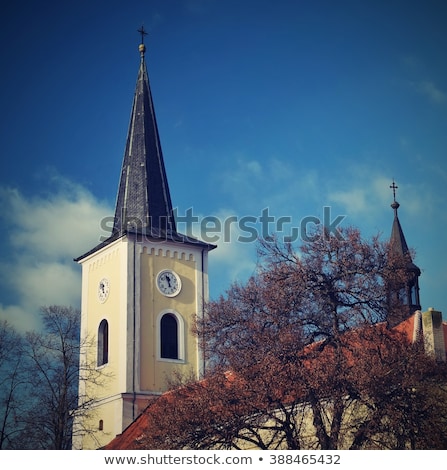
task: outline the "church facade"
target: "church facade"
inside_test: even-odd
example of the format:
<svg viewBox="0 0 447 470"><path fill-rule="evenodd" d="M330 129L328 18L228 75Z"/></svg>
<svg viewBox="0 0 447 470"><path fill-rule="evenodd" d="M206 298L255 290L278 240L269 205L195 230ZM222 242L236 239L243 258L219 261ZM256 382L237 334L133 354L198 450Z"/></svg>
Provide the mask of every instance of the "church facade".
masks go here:
<svg viewBox="0 0 447 470"><path fill-rule="evenodd" d="M103 374L102 379L94 383L81 376L79 394L80 403L93 402L86 415L75 423L73 448L78 449L95 449L103 446L120 433L137 417L150 401L165 391L173 374L181 374L201 378L204 366L197 339L190 331L195 317L201 315L208 296L208 279L207 268L208 252L216 247L177 233L145 61L145 45L139 45L140 63L117 196L113 231L107 240L75 259L82 267L81 344L90 344L81 354L81 371L93 367Z"/></svg>

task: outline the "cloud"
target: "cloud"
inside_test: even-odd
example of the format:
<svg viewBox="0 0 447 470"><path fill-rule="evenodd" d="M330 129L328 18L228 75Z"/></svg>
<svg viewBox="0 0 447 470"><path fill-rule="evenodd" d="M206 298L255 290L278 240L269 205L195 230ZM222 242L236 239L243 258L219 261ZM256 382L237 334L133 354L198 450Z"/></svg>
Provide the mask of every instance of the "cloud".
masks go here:
<svg viewBox="0 0 447 470"><path fill-rule="evenodd" d="M380 171L366 165L346 167L347 179L352 183L345 189L340 189L332 182L328 189L328 200L336 206L336 210L346 214L353 225L360 226L363 232L372 234L376 231L388 233L393 219L393 212L390 206L393 201L393 194L390 187L392 181L388 176L384 176ZM396 180L397 188L396 199L401 205L399 209L399 217L405 228L408 236L411 232L410 242L411 246L424 246L418 239L424 232L421 227L428 227L435 233L435 227L445 225L443 211L438 211L443 204L442 195L433 190L433 187L419 181L409 182L402 180Z"/></svg>
<svg viewBox="0 0 447 470"><path fill-rule="evenodd" d="M362 168L352 168L345 171L352 173L348 180L355 182L344 189L334 189L329 186L328 193L328 200L332 203L339 205L344 211L348 215L355 218L360 216L372 219L376 218L379 212L383 212L383 208L390 202L391 192L386 191L391 182L390 179L378 174L374 174L374 170Z"/></svg>
<svg viewBox="0 0 447 470"><path fill-rule="evenodd" d="M0 276L3 302L0 306L0 319L5 319L21 331L37 328L39 323L37 314L40 306L54 304L80 306L80 270L73 259L99 242L100 232L99 223L102 218L111 214L111 208L106 204L97 200L84 188L61 177L53 177L51 184L52 193L27 196L15 188L0 187L0 204L3 209L0 216L6 229L2 233L5 252L0 263Z"/></svg>
<svg viewBox="0 0 447 470"><path fill-rule="evenodd" d="M184 5L187 11L192 14L195 15L202 15L206 13L209 9L209 7L213 5L215 2L215 0L186 0Z"/></svg>
<svg viewBox="0 0 447 470"><path fill-rule="evenodd" d="M230 201L238 208L237 215L258 215L263 208L270 207L273 214L277 216L288 215L300 217L304 215L300 206L309 201L321 201L317 170L297 168L294 163L281 158L273 157L263 162L240 155L232 166L219 173L218 177L222 191L230 197Z"/></svg>
<svg viewBox="0 0 447 470"><path fill-rule="evenodd" d="M352 215L359 214L365 211L368 207L367 196L367 192L365 188L355 188L351 188L348 190L336 190L330 194L330 201L344 207L347 213Z"/></svg>
<svg viewBox="0 0 447 470"><path fill-rule="evenodd" d="M227 208L219 210L211 216L194 213L194 221L189 224L185 222L177 223L178 232L192 236L208 243L217 245L217 249L210 251L209 260L210 295L213 299L229 288L231 283L235 281L245 281L252 275L256 265L257 232L254 233L255 224L249 224L253 232L244 231L240 224L241 219L235 210Z"/></svg>
<svg viewBox="0 0 447 470"><path fill-rule="evenodd" d="M14 248L32 251L40 256L64 257L68 254L76 255L86 248L86 240L92 240L99 226L100 217L105 215L106 209L97 202L90 193L80 187L74 186L66 186L65 189L47 198L43 197L36 197L28 199L16 189L0 189L0 197L4 204L9 207L9 222L14 227L10 242ZM79 223L84 220L89 222L96 221L90 225Z"/></svg>
<svg viewBox="0 0 447 470"><path fill-rule="evenodd" d="M410 83L412 88L417 92L422 95L426 96L432 103L437 104L444 104L447 100L447 93L438 88L432 81L426 80L427 81L413 82Z"/></svg>
<svg viewBox="0 0 447 470"><path fill-rule="evenodd" d="M239 281L244 282L253 274L256 268L256 243L244 243L237 241L237 237L232 237L231 242L217 242L217 249L211 251L209 256L210 294L211 298L215 298L229 288L232 283Z"/></svg>
<svg viewBox="0 0 447 470"><path fill-rule="evenodd" d="M406 80L405 83L407 87L421 95L425 96L427 98L433 103L439 105L447 102L447 93L438 87L432 79L421 79L419 80ZM411 74L417 73L420 77L423 73L427 77L427 65L421 58L414 56L406 56L401 58L401 62Z"/></svg>

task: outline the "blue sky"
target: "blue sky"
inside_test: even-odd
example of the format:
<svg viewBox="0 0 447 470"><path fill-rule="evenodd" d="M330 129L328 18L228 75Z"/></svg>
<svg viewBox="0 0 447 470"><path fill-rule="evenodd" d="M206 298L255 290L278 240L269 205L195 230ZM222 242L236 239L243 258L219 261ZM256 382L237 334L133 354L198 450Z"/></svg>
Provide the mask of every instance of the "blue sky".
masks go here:
<svg viewBox="0 0 447 470"><path fill-rule="evenodd" d="M99 221L113 213L139 59L137 29L143 24L148 32L146 57L173 203L183 215L190 207L199 218L260 217L267 208L270 216L291 218L283 232L288 232L306 217L323 218L324 207L330 207L331 217L346 216L342 224L359 226L366 238L379 232L388 239L393 221L391 182L396 179L400 219L409 245L418 252L415 261L421 269L421 300L424 309L433 306L447 314L446 226L447 150L447 3L439 1L346 1L224 0L32 1L26 0L3 7L0 25L2 130L0 136L2 171L0 175L1 226L0 239L0 315L21 329L36 327L38 306L52 304L80 306L80 268L71 260L95 245L104 234ZM256 267L256 244L237 241L241 231L232 223L229 241L220 241L210 256L210 292L214 299L235 280L245 280Z"/></svg>

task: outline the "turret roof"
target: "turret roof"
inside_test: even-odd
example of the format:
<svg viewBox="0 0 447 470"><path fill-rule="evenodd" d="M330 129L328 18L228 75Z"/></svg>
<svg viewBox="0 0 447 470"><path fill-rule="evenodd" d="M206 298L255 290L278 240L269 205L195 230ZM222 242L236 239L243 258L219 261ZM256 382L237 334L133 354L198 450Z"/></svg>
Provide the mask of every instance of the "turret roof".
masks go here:
<svg viewBox="0 0 447 470"><path fill-rule="evenodd" d="M408 257L409 261L409 269L416 271L420 274L420 269L413 263L410 251L407 244L398 216L398 209L400 205L396 200L395 195L395 191L397 187L393 181L391 188L393 189L394 199L393 203L391 205L394 211L394 217L390 239L390 244L395 253L399 255Z"/></svg>

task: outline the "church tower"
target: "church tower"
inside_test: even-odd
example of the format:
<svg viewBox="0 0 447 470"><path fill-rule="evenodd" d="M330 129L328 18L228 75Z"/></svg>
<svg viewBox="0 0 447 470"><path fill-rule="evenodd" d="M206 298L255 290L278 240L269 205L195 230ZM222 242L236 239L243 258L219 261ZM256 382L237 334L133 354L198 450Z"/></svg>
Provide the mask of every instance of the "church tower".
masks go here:
<svg viewBox="0 0 447 470"><path fill-rule="evenodd" d="M110 237L91 250L75 259L82 267L81 344L90 344L81 355L81 366L93 364L95 371L103 373L99 384L81 376L79 392L81 404L91 401L89 416L75 422L74 448L90 449L102 447L125 429L154 398L168 389L169 378L178 373L199 378L203 371L203 360L197 339L190 331L195 315L201 316L208 293L207 260L208 252L216 247L177 232L145 60L144 29L141 28L142 42L139 47L140 61L136 86L117 196L113 229Z"/></svg>
<svg viewBox="0 0 447 470"><path fill-rule="evenodd" d="M416 311L421 309L419 294L419 277L421 274L420 268L414 264L398 216L398 209L400 205L396 200L396 190L398 187L394 181L390 187L393 191L393 203L390 205L394 212L394 217L390 239L390 255L404 261L406 275L404 281L397 281L397 284L389 288L389 297L388 301L391 309L396 305L400 312L401 317L394 320L398 322L410 316Z"/></svg>

